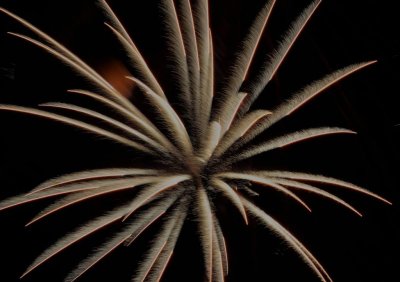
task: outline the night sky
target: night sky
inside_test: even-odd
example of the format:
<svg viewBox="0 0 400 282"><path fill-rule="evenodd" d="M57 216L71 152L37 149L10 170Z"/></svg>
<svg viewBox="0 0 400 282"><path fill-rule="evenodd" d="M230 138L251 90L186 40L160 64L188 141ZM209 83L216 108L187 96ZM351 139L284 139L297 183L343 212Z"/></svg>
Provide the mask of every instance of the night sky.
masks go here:
<svg viewBox="0 0 400 282"><path fill-rule="evenodd" d="M291 201L276 193L264 193L256 203L278 219L312 251L336 282L359 281L387 282L400 280L398 269L400 245L399 179L400 113L400 16L395 1L323 0L318 10L298 40L275 77L255 103L256 108L271 108L312 81L349 64L378 59L376 64L353 75L327 90L291 117L279 123L271 134L277 134L315 126L340 126L356 131L357 135L326 137L268 153L254 159L249 166L319 173L343 179L366 188L392 201L395 205L389 206L368 197L350 192L336 193L360 210L365 217L359 218L343 208L323 199L304 194L314 211L311 215ZM0 199L28 191L43 181L61 174L85 169L134 165L139 159L123 147L60 124L24 115L0 112ZM27 19L62 42L100 71L118 70L122 73L130 70L121 48L104 25L104 17L93 0L67 1L0 0L0 5ZM86 102L66 94L66 89L90 87L86 81L49 55L25 42L6 34L8 30L31 34L5 15L0 15L0 102L31 106L50 101ZM38 254L56 239L90 217L97 210L103 211L117 199L111 197L70 208L28 228L24 224L51 200L0 212L0 282L19 281L18 277ZM254 223L247 229L236 214L228 213L222 206L223 226L226 231L231 270L227 281L318 281L304 263L283 243L269 232ZM110 1L162 84L172 94L173 88L169 84L162 20L157 0L141 1ZM266 0L210 0L210 10L215 52L217 87L232 61L237 46L255 15ZM186 227L164 281L202 281L200 251L195 234L195 225L192 221ZM149 243L144 237L134 247L118 249L86 275L80 281L129 281L142 252ZM22 281L61 281L72 267L106 237L112 234L112 229L103 231L60 255L36 270ZM310 1L306 0L277 0L277 5L260 45L251 74L274 47L290 23Z"/></svg>

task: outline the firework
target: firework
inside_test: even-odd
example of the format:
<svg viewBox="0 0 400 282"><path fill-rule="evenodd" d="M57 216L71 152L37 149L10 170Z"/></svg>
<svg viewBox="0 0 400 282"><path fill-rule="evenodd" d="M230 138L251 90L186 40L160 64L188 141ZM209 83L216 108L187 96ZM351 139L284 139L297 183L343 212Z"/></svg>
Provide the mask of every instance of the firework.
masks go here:
<svg viewBox="0 0 400 282"><path fill-rule="evenodd" d="M75 281L111 252L122 245L131 245L151 224L159 222L159 229L132 279L134 281L156 281L160 280L173 254L178 239L190 213L198 224L198 236L203 255L205 281L224 281L229 272L227 246L217 213L216 197L223 197L237 209L246 225L255 219L287 243L322 281L332 281L325 269L304 245L275 219L254 204L252 200L252 184L281 192L308 210L310 206L295 192L305 191L327 198L357 214L362 214L344 200L314 185L320 183L365 194L390 204L386 199L353 184L326 176L287 171L253 170L241 167L241 162L269 151L320 136L335 134L353 134L351 130L333 127L309 128L259 142L256 138L281 120L287 117L324 90L353 73L375 63L371 61L348 66L313 82L273 109L253 110L253 103L272 79L303 29L321 2L313 1L292 24L269 58L254 76L249 73L258 46L275 4L275 0L267 1L255 19L243 41L232 68L224 79L224 87L216 91L214 72L213 43L209 22L208 1L161 0L160 4L169 34L167 38L170 59L173 65L178 94L166 92L116 15L104 0L99 1L107 17L107 26L125 50L128 58L137 75L125 77L134 83L157 117L151 117L142 109L130 101L102 76L81 59L48 35L20 17L4 9L0 10L35 33L36 38L17 33L9 33L43 49L59 59L93 84L95 90L69 90L74 94L84 96L106 106L119 116L115 118L95 110L72 104L56 102L42 104L40 109L11 105L0 105L0 110L24 113L53 120L79 128L121 144L134 151L149 157L150 162L158 163L153 168L141 167L98 169L67 174L47 181L26 194L16 196L0 202L0 210L47 198L61 196L32 219L28 225L70 206L91 199L134 189L138 191L130 201L102 214L61 238L37 257L22 276L26 275L73 244L114 223L120 223L122 228L68 274L66 281ZM57 112L57 110L79 114L88 120L74 118ZM180 110L175 109L170 100L173 95L179 99ZM90 121L99 120L104 127Z"/></svg>

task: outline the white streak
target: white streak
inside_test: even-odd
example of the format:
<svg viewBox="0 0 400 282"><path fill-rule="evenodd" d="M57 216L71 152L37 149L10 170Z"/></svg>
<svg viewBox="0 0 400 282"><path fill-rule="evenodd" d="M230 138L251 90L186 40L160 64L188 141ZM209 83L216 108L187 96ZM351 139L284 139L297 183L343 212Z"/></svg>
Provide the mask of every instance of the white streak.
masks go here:
<svg viewBox="0 0 400 282"><path fill-rule="evenodd" d="M250 98L247 102L247 110L251 105L261 92L273 77L299 36L310 19L321 2L321 0L315 0L309 5L291 25L288 30L284 35L282 40L279 45L270 57L270 58L265 64L262 71L260 73L256 82L252 84L250 88L252 89Z"/></svg>
<svg viewBox="0 0 400 282"><path fill-rule="evenodd" d="M251 181L251 182L259 184L270 187L277 191L281 192L286 195L293 199L300 204L310 212L311 212L311 210L309 206L301 199L295 194L286 188L276 183L272 180L264 177L259 177L259 176L246 173L245 173L226 172L228 173L222 173L217 175L218 177L232 179L239 179Z"/></svg>
<svg viewBox="0 0 400 282"><path fill-rule="evenodd" d="M67 207L90 199L96 197L102 196L106 194L123 191L129 189L131 189L140 185L153 183L158 180L157 177L146 177L142 178L138 177L137 179L124 179L117 181L113 181L112 184L105 184L98 187L94 189L86 190L69 195L57 201L49 206L43 210L25 225L28 226L50 215Z"/></svg>
<svg viewBox="0 0 400 282"><path fill-rule="evenodd" d="M135 149L148 154L154 154L154 153L142 145L138 143L116 134L93 125L88 124L77 120L60 115L44 111L31 108L24 107L11 105L0 105L0 110L5 110L14 112L18 112L32 115L46 118L52 120L64 123L84 130L117 142Z"/></svg>
<svg viewBox="0 0 400 282"><path fill-rule="evenodd" d="M155 184L145 187L135 198L131 203L129 212L124 216L123 221L125 221L128 217L132 215L132 213L152 199L157 195L169 189L174 187L180 183L190 179L190 175L175 175L177 176L166 177L166 179Z"/></svg>
<svg viewBox="0 0 400 282"><path fill-rule="evenodd" d="M298 172L282 171L263 171L262 173L270 177L276 177L290 179L295 180L315 182L332 185L338 188L343 188L361 193L370 196L390 205L393 203L376 194L366 189L345 181L338 179L321 175L305 173Z"/></svg>
<svg viewBox="0 0 400 282"><path fill-rule="evenodd" d="M325 282L329 281L332 282L333 280L331 279L326 271L318 261L311 253L308 249L301 244L290 232L269 215L257 207L246 199L242 197L242 200L245 206L252 215L259 219L261 223L275 234L281 238L286 242L313 271L320 279L321 281Z"/></svg>
<svg viewBox="0 0 400 282"><path fill-rule="evenodd" d="M221 137L221 126L219 122L213 121L208 128L208 134L206 134L206 138L203 139L205 143L202 147L201 150L201 158L202 158L206 161L208 160L217 146Z"/></svg>
<svg viewBox="0 0 400 282"><path fill-rule="evenodd" d="M213 268L212 266L213 262L212 255L213 241L212 237L213 231L213 225L212 212L209 200L206 192L203 187L197 187L197 206L198 218L200 241L202 249L205 268L205 278L208 282L212 280L212 276Z"/></svg>
<svg viewBox="0 0 400 282"><path fill-rule="evenodd" d="M104 169L100 169L81 171L68 174L53 178L44 182L33 189L30 193L34 193L56 186L73 182L80 181L84 181L96 179L111 178L128 176L137 175L153 175L160 174L160 171L156 170L149 169L131 168L106 168Z"/></svg>
<svg viewBox="0 0 400 282"><path fill-rule="evenodd" d="M150 89L140 81L133 77L127 77L138 84L138 86L145 92L146 96L154 107L159 111L160 117L168 124L167 128L170 132L176 139L175 139L179 144L182 150L183 149L187 156L191 156L193 154L193 150L190 138L186 129L182 121L178 115L169 103L157 95Z"/></svg>
<svg viewBox="0 0 400 282"><path fill-rule="evenodd" d="M235 123L235 125L228 130L219 143L214 153L214 157L219 157L232 145L238 140L246 134L252 128L263 119L267 116L272 114L272 112L265 110L257 110L249 113L245 116Z"/></svg>
<svg viewBox="0 0 400 282"><path fill-rule="evenodd" d="M64 109L84 114L88 116L93 117L106 123L125 132L133 137L137 138L149 145L151 149L155 149L159 151L168 152L166 149L159 144L140 132L114 119L95 111L85 108L77 106L71 104L61 103L46 103L39 105L46 107Z"/></svg>
<svg viewBox="0 0 400 282"><path fill-rule="evenodd" d="M283 185L287 187L290 187L301 190L316 194L331 200L347 208L362 218L362 214L356 209L345 201L338 197L330 193L316 187L299 182L283 179L272 179L277 183Z"/></svg>
<svg viewBox="0 0 400 282"><path fill-rule="evenodd" d="M118 113L123 116L134 125L138 127L151 137L174 153L177 154L176 149L154 124L144 116L138 116L127 110L123 107L105 97L103 97L95 93L89 91L83 90L74 89L72 90L68 90L68 92L86 96L91 98L101 103L114 110Z"/></svg>
<svg viewBox="0 0 400 282"><path fill-rule="evenodd" d="M356 134L353 131L341 128L329 127L323 127L319 128L315 128L303 130L288 134L265 142L259 145L254 146L247 149L233 157L227 160L225 164L231 164L242 160L247 159L252 157L275 149L284 147L300 142L308 140L314 138L326 135L339 134Z"/></svg>
<svg viewBox="0 0 400 282"><path fill-rule="evenodd" d="M358 64L354 64L338 70L332 73L327 75L323 78L319 80L313 82L302 90L295 94L293 96L290 100L279 105L276 109L272 110L273 114L268 117L265 121L253 130L246 135L240 143L240 147L252 140L261 133L282 119L288 116L311 100L313 98L331 86L337 83L351 74L364 68L376 62L376 61L367 62Z"/></svg>
<svg viewBox="0 0 400 282"><path fill-rule="evenodd" d="M226 198L229 199L232 204L238 209L242 216L246 225L248 224L248 220L245 209L238 194L234 191L232 187L225 182L219 179L212 179L211 183L217 190L218 191L225 195Z"/></svg>

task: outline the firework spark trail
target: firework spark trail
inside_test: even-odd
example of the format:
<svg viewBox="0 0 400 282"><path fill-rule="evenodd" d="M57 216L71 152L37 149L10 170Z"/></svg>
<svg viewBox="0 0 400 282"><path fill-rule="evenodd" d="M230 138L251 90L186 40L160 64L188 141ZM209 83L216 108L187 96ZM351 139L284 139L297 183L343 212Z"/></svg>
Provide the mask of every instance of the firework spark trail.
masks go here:
<svg viewBox="0 0 400 282"><path fill-rule="evenodd" d="M0 110L16 112L49 119L82 129L126 146L130 151L136 151L155 162L171 164L160 168L147 169L140 164L127 168L96 169L72 173L46 181L29 192L0 201L0 210L53 197L59 197L35 216L27 225L32 224L70 206L99 197L134 189L139 192L113 210L107 211L58 240L35 259L21 277L28 274L64 250L104 228L121 227L119 231L85 259L67 275L66 281L75 281L122 244L128 247L152 225L159 227L143 260L139 262L133 281L160 281L172 257L180 234L191 214L196 221L204 265L204 278L208 281L224 281L228 274L228 251L223 228L215 200L221 197L228 201L238 212L248 226L253 217L288 244L310 268L321 281L332 281L326 270L303 244L284 227L248 199L267 190L277 191L292 199L310 211L310 207L295 193L304 191L330 200L360 216L360 212L344 200L329 192L310 184L317 183L360 193L390 204L386 199L365 189L344 181L321 175L284 171L243 170L240 162L270 151L329 134L353 134L351 130L332 127L311 128L294 132L256 143L255 138L281 120L289 116L326 89L352 74L374 63L374 61L350 65L313 82L273 109L252 110L251 106L267 84L271 81L319 5L321 0L314 0L290 26L274 51L257 74L253 75L253 61L275 5L275 0L266 1L243 40L236 57L221 89L216 89L214 67L214 48L210 25L208 0L160 0L160 9L163 14L173 81L179 93L166 93L120 20L105 0L97 0L107 19L106 26L114 35L125 51L129 61L137 73L137 77L125 77L133 81L155 113L151 117L127 99L88 64L50 36L18 16L0 7L0 11L32 31L39 39L17 33L9 33L34 45L53 55L91 83L96 90L75 89L68 92L89 98L115 112L118 117L113 119L105 113L75 105L58 102L46 103L41 106L65 112L78 113L82 120L61 114L25 107L10 105L0 105ZM180 98L185 106L178 112L167 98ZM87 119L100 121L101 126L83 120ZM261 185L265 189L255 189L249 184Z"/></svg>

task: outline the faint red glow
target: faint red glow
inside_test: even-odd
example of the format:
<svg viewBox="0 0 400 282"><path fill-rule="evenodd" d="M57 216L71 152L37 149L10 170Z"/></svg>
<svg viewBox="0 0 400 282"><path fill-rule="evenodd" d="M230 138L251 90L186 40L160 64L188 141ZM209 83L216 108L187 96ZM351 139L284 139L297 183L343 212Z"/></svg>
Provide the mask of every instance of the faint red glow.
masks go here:
<svg viewBox="0 0 400 282"><path fill-rule="evenodd" d="M134 82L126 78L126 76L131 76L131 74L127 68L119 61L115 59L111 59L101 64L98 71L107 81L125 97L130 98L132 95L133 90L135 86Z"/></svg>

